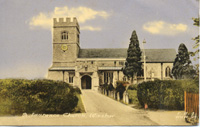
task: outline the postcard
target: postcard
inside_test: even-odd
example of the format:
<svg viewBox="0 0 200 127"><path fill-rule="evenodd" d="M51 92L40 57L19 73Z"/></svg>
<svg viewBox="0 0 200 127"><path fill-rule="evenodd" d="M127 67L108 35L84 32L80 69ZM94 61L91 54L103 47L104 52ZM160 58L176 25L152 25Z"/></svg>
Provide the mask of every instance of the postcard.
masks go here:
<svg viewBox="0 0 200 127"><path fill-rule="evenodd" d="M44 125L81 126L102 126L106 125L115 126L190 126L199 124L199 10L199 0L84 0L0 0L0 45L0 125L10 125L14 126L35 125L39 126Z"/></svg>

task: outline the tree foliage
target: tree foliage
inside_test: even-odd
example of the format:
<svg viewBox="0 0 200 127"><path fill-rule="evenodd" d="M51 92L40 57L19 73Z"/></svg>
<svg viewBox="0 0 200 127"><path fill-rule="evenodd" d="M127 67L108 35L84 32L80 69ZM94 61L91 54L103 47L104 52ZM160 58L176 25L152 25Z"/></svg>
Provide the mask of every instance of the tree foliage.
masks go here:
<svg viewBox="0 0 200 127"><path fill-rule="evenodd" d="M193 59L196 60L200 59L199 58L199 48L200 44L199 39L199 35L197 36L193 38L192 38L195 42L194 47L192 48L196 49L196 51L191 53L190 55L192 56L196 56L197 57ZM192 24L198 27L199 27L199 18L193 18L194 24ZM196 64L196 69L198 79L199 77L199 64Z"/></svg>
<svg viewBox="0 0 200 127"><path fill-rule="evenodd" d="M139 43L137 35L135 29L132 33L132 35L130 39L130 43L127 51L127 56L126 60L125 67L123 70L124 75L128 77L129 78L131 77L132 78L131 82L133 81L133 77L136 76L137 76L137 74L141 73L142 68L141 67L141 61L140 63L141 57L141 52L142 54L140 47L139 48Z"/></svg>
<svg viewBox="0 0 200 127"><path fill-rule="evenodd" d="M191 64L191 63L188 50L186 46L182 43L179 46L178 51L178 55L177 53L175 60L173 64L172 73L174 78L177 79L182 79L193 78L194 74L195 74L195 70L194 70L192 65Z"/></svg>

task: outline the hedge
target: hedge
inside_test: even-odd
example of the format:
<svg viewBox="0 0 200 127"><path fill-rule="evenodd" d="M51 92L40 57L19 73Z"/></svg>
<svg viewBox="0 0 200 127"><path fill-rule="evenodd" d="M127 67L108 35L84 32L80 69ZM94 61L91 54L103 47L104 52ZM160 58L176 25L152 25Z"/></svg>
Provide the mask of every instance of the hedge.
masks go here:
<svg viewBox="0 0 200 127"><path fill-rule="evenodd" d="M162 109L167 109L182 110L184 107L184 91L195 93L198 93L199 89L198 82L198 80L157 80L155 81L151 81L145 82L138 84L137 91L137 95L139 102L142 105L140 106L144 106L145 102L147 104L149 108Z"/></svg>
<svg viewBox="0 0 200 127"><path fill-rule="evenodd" d="M0 80L0 114L3 115L9 115L7 114L14 115L22 115L20 114L27 112L25 113L52 114L58 114L69 113L73 112L78 103L78 99L76 95L79 91L80 92L77 87L75 90L73 87L66 83L65 82L48 80L35 80L15 79L3 79L5 80Z"/></svg>

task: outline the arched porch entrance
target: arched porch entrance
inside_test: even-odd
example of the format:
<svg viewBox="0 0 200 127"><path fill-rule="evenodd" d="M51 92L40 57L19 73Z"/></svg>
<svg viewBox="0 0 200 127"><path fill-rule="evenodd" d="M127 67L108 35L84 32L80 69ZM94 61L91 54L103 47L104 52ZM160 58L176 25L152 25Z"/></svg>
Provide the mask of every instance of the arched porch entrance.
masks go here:
<svg viewBox="0 0 200 127"><path fill-rule="evenodd" d="M84 89L91 89L91 77L87 75L86 75L82 77L81 80L81 88Z"/></svg>

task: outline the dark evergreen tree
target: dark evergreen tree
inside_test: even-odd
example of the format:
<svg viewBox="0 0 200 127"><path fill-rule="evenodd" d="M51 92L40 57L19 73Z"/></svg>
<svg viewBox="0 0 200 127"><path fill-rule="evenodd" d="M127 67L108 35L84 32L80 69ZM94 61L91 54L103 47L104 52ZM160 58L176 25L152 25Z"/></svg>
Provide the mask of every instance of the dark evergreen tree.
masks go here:
<svg viewBox="0 0 200 127"><path fill-rule="evenodd" d="M174 63L173 62L172 74L175 79L182 79L193 78L194 74L195 74L195 70L194 70L192 65L191 64L191 63L188 50L186 46L182 43L179 46L178 50L178 54L176 56Z"/></svg>
<svg viewBox="0 0 200 127"><path fill-rule="evenodd" d="M141 68L141 52L142 54L140 47L139 48L139 43L137 35L135 30L134 30L130 39L130 43L127 51L127 56L126 60L125 67L123 70L124 75L128 77L129 78L131 78L131 83L133 83L133 78L137 76L139 74L140 74L142 69Z"/></svg>

